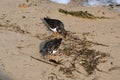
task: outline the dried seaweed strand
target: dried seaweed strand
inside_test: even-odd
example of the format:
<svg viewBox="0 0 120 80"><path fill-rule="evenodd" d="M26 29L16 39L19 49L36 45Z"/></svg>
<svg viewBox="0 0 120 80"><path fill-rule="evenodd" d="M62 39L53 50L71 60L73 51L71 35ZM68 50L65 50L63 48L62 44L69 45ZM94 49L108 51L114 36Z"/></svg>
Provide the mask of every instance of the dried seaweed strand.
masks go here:
<svg viewBox="0 0 120 80"><path fill-rule="evenodd" d="M24 34L25 33L29 33L21 29L18 25L14 24L5 23L7 24L5 24L0 24L0 26L3 30L6 29L10 31L13 31L18 32Z"/></svg>
<svg viewBox="0 0 120 80"><path fill-rule="evenodd" d="M120 70L120 66L115 66L113 67L112 67L108 70L111 71L116 70Z"/></svg>
<svg viewBox="0 0 120 80"><path fill-rule="evenodd" d="M57 66L57 64L53 64L47 61L40 59L36 58L32 56L31 57L31 58L44 63L54 66Z"/></svg>
<svg viewBox="0 0 120 80"><path fill-rule="evenodd" d="M107 17L101 16L103 17L94 16L94 15L87 12L88 11L83 12L85 11L69 11L61 9L59 9L59 12L67 15L67 14L78 17L88 19L110 19Z"/></svg>

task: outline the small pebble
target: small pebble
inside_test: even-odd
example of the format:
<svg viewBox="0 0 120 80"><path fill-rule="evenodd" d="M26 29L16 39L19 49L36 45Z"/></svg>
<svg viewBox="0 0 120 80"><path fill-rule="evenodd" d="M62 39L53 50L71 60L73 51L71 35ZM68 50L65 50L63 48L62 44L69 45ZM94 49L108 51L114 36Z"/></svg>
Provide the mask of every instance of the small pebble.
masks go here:
<svg viewBox="0 0 120 80"><path fill-rule="evenodd" d="M23 19L27 17L23 16L22 16Z"/></svg>

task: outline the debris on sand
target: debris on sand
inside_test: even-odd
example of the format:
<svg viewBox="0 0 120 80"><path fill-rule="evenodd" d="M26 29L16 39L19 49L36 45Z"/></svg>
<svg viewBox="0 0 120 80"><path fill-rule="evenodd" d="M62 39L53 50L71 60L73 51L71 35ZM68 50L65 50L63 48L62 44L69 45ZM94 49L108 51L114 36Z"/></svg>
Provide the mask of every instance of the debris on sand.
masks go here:
<svg viewBox="0 0 120 80"><path fill-rule="evenodd" d="M95 69L99 71L102 71L97 68L97 67L99 63L103 63L107 61L102 59L106 58L104 57L108 57L111 55L109 54L104 52L93 50L95 49L89 49L92 45L96 45L93 43L93 44L88 42L88 39L87 41L85 37L83 40L79 39L80 38L73 35L71 36L67 36L69 37L67 41L70 41L68 42L64 41L62 46L64 47L60 50L61 52L62 53L66 56L68 56L72 58L71 62L69 63L72 63L72 66L73 64L76 69L76 66L75 65L78 64L84 67L84 68L88 75L92 74L93 73ZM103 46L102 44L101 46ZM78 69L77 71L79 71Z"/></svg>
<svg viewBox="0 0 120 80"><path fill-rule="evenodd" d="M31 6L32 4L33 3L28 4L22 3L24 4L20 4L17 6L21 9L25 9Z"/></svg>
<svg viewBox="0 0 120 80"><path fill-rule="evenodd" d="M93 73L95 69L99 71L101 71L103 70L99 70L97 67L97 66L99 63L103 63L107 61L105 60L106 61L102 61L102 59L109 56L109 55L103 52L93 50L87 49L84 49L80 50L80 51L78 55L75 59L76 60L81 59L79 61L81 62L79 62L81 66L83 66L87 73L89 75Z"/></svg>
<svg viewBox="0 0 120 80"><path fill-rule="evenodd" d="M119 70L120 70L120 66L114 66L109 69L108 70L108 71Z"/></svg>
<svg viewBox="0 0 120 80"><path fill-rule="evenodd" d="M107 17L101 16L103 17L94 16L93 14L89 13L86 11L68 11L63 9L59 9L59 12L67 15L71 15L77 17L87 19L110 19Z"/></svg>
<svg viewBox="0 0 120 80"><path fill-rule="evenodd" d="M76 79L76 77L75 73L82 74L81 70L80 72L81 67L83 67L87 74L88 75L89 75L93 74L95 70L102 72L103 72L102 70L98 69L98 65L101 63L105 63L107 61L106 58L111 56L109 55L111 54L103 52L95 50L96 49L91 49L90 50L91 46L96 45L107 47L109 46L107 45L105 45L100 43L94 42L87 40L86 36L85 38L85 35L83 39L78 38L80 37L74 33L70 32L68 32L67 36L63 40L60 48L59 51L60 54L56 54L56 57L58 57L54 60L50 60L50 62L55 64L58 70L58 72L59 72L66 76L66 78ZM62 60L63 61L58 61L58 60ZM57 77L57 75L55 72L54 75L55 73ZM47 40L47 37L46 38Z"/></svg>
<svg viewBox="0 0 120 80"><path fill-rule="evenodd" d="M50 65L57 66L58 63L54 60L54 62L53 62L53 60L50 60L50 62L40 59L34 57L32 55L31 58ZM50 63L50 62L53 62L53 63ZM55 63L54 65L53 63Z"/></svg>
<svg viewBox="0 0 120 80"><path fill-rule="evenodd" d="M103 52L95 50L96 49L89 49L92 47L90 46L97 45L105 47L108 47L108 45L105 45L100 43L94 42L87 40L86 36L84 34L83 37L85 38L81 39L80 39L78 35L76 33L68 32L68 33L65 39L64 37L63 40L61 44L61 48L60 46L59 51L60 54L56 54L56 56L55 60L48 60L38 59L34 57L31 57L31 58L42 62L46 64L52 65L56 67L58 71L59 72L66 76L66 78L76 79L76 75L73 74L75 73L82 74L81 70L80 72L81 67L83 67L87 74L88 75L89 75L93 74L95 70L103 72L102 70L98 69L98 65L101 63L105 63L107 61L106 58L111 56L109 55L111 54ZM1 24L0 22L0 29L12 31L24 34L29 32L26 31L21 29L17 24L13 24L9 23L9 21L8 20L5 24ZM39 35L33 36L39 38L41 40L45 39L46 40L54 38L54 36L53 35L41 34ZM109 69L109 71L115 70L120 68L118 67L113 68ZM17 48L21 48L23 47L19 47Z"/></svg>
<svg viewBox="0 0 120 80"><path fill-rule="evenodd" d="M21 27L15 23L10 23L8 19L4 24L0 23L0 29L3 30L13 31L19 33L23 34L28 33L30 33L26 31L21 29Z"/></svg>

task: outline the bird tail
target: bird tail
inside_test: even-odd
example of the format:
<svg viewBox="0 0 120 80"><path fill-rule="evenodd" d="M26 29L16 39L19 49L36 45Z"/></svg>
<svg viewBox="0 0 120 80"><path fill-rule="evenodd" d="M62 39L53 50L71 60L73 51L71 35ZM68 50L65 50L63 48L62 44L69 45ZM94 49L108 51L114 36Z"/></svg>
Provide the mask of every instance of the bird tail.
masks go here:
<svg viewBox="0 0 120 80"><path fill-rule="evenodd" d="M44 56L46 55L46 53L45 49L41 49L43 50L40 50L41 55Z"/></svg>

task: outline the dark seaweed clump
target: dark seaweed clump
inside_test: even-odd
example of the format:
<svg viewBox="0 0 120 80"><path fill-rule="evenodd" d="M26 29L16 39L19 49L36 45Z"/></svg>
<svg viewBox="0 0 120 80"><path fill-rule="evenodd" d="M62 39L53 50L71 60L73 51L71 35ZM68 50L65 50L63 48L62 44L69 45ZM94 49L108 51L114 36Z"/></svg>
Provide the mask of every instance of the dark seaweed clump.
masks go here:
<svg viewBox="0 0 120 80"><path fill-rule="evenodd" d="M108 17L107 17L101 16L103 17L94 16L93 14L89 13L86 11L68 11L63 9L59 9L59 12L64 14L73 16L81 18L90 19L108 19Z"/></svg>
<svg viewBox="0 0 120 80"><path fill-rule="evenodd" d="M101 63L105 63L107 61L106 58L111 56L109 55L111 54L100 51L98 51L94 49L91 49L92 46L96 45L106 47L108 47L108 45L105 45L100 43L94 42L87 40L86 36L87 35L83 34L84 38L82 39L78 38L80 37L74 33L70 32L68 32L67 36L64 40L63 38L63 41L61 45L61 49L60 47L59 52L62 54L56 55L56 56L58 60L54 61L56 60L49 61L57 65L58 67L59 65L59 72L61 72L68 78L73 78L74 80L74 72L78 72L76 73L80 74L83 72L80 72L80 67L83 67L87 74L88 75L94 74L95 70L103 72L102 70L98 69L98 65ZM46 36L45 38L47 38Z"/></svg>
<svg viewBox="0 0 120 80"><path fill-rule="evenodd" d="M77 35L69 34L67 38L62 44L63 48L60 49L61 53L62 53L66 56L71 57L72 61L71 59L69 62L71 65L68 67L67 68L65 67L59 70L62 70L65 74L67 71L65 70L68 70L70 75L71 74L72 74L73 71L76 71L80 73L78 68L80 66L84 67L84 68L88 75L92 74L95 70L101 71L103 71L99 69L96 67L100 64L98 63L103 63L107 61L103 59L105 59L105 58L110 56L110 54L104 52L98 51L94 50L96 49L91 49L89 48L93 45L98 45L105 46L102 44L98 43L89 41L85 38L81 40Z"/></svg>
<svg viewBox="0 0 120 80"><path fill-rule="evenodd" d="M49 61L45 60L46 61L42 60L38 60L40 61L50 65L52 65L56 67L55 70L59 71L58 73L62 74L63 75L67 77L65 78L70 78L74 80L76 79L76 77L75 73L79 74L78 75L77 77L78 77L82 74L86 74L83 72L81 72L81 68L83 68L88 76L94 73L95 71L96 70L102 72L103 72L102 70L98 68L98 65L102 63L105 63L106 62L108 57L110 57L110 55L111 54L100 51L95 50L97 49L91 49L92 46L99 46L108 47L108 45L104 45L104 44L91 41L87 40L87 36L88 37L90 33L86 34L83 34L83 38L81 40L79 37L76 33L68 32L67 36L66 37L65 39L64 37L60 47L58 51L60 53L56 54L56 58L53 60L47 60ZM52 73L53 73L52 76L48 77L52 80L56 79L57 80L61 80L63 79L58 79L59 77L56 72L53 71L55 69L52 69ZM42 39L46 39L48 40L54 38L54 36L47 36L46 34L44 34L37 37L41 37L38 39L44 40Z"/></svg>

